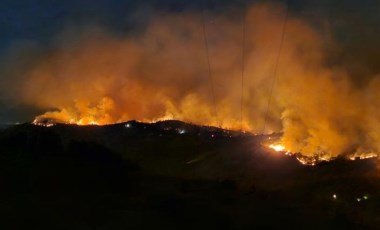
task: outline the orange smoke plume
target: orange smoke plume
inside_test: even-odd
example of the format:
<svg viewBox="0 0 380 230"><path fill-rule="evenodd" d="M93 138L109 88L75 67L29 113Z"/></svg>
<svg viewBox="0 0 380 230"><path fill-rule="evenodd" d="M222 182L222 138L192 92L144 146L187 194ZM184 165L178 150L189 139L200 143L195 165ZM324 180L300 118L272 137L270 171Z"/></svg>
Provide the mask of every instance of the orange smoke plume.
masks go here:
<svg viewBox="0 0 380 230"><path fill-rule="evenodd" d="M242 126L240 118L242 26L240 20L209 14L206 18L206 31L209 44L211 70L215 91L215 106L212 99L200 15L194 13L163 15L150 24L143 34L121 38L109 35L101 29L94 28L83 31L72 29L64 31L60 37L69 37L75 34L75 40L69 43L63 42L40 62L34 65L14 90L24 103L39 107L49 111L37 118L50 118L64 122L80 124L107 124L133 119L148 121L170 118L206 125L215 125L238 130ZM290 151L310 156L319 155L330 159L342 154L350 154L358 152L379 152L380 146L380 122L377 118L380 95L376 89L380 86L380 80L374 80L362 89L355 89L345 69L327 65L327 50L334 50L336 46L329 35L327 28L321 33L304 21L290 15L286 27L286 32L278 68L277 81L274 88L272 102L267 110L273 76L274 62L278 53L285 11L281 5L257 4L250 7L247 13L246 56L246 64L243 106L243 125L246 130L256 133L283 132L282 144ZM263 129L265 120L267 129ZM268 110L268 119L265 119Z"/></svg>

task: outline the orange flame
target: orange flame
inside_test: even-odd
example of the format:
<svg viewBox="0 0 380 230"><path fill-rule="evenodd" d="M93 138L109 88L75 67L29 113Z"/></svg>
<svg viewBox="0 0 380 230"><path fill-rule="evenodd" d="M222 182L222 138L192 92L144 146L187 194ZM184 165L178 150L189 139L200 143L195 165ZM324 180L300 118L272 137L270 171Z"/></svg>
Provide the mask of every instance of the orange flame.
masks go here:
<svg viewBox="0 0 380 230"><path fill-rule="evenodd" d="M222 15L212 15L214 23L207 23L207 37L210 42L210 60L214 93L208 75L208 69L203 36L200 32L199 15L190 13L161 16L148 25L143 34L121 38L110 35L100 29L74 30L60 36L59 42L76 35L75 44L64 42L31 68L18 84L9 88L15 100L48 111L36 120L50 119L82 125L89 124L106 124L132 120L149 121L171 118L204 125L209 125L232 129L242 129L256 133L284 132L280 142L284 147L274 146L274 150L301 153L310 159L323 153L324 159L332 159L355 148L375 153L380 152L380 122L378 118L380 105L379 80L375 77L362 89L356 89L347 71L326 65L329 61L327 51L337 45L329 39L329 30L321 34L308 23L290 16L286 28L286 34L278 67L278 79L269 108L268 100L273 79L273 67L281 35L285 13L283 5L257 4L250 7L247 13L246 55L243 93L241 85L241 24Z"/></svg>

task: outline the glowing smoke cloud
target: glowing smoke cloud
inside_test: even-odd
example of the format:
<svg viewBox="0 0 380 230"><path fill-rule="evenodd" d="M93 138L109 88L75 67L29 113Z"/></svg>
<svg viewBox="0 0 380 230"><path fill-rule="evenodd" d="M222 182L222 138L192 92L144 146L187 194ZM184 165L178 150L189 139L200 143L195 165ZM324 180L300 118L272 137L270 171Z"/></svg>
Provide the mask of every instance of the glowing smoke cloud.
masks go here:
<svg viewBox="0 0 380 230"><path fill-rule="evenodd" d="M164 15L154 20L143 34L121 38L109 35L100 28L70 29L63 31L58 41L59 45L31 67L25 73L19 74L14 82L3 85L8 97L48 111L38 118L51 118L70 123L87 124L93 123L106 124L134 119L146 121L168 118L178 119L199 124L218 125L228 128L240 128L241 58L242 24L240 20L209 14L206 18L207 37L210 44L210 58L215 91L217 114L214 114L200 16L196 13ZM338 66L326 66L327 54L325 49L337 46L330 38L327 28L322 34L305 22L292 16L288 20L273 98L269 111L267 130L263 130L267 106L273 75L274 62L277 55L285 10L281 5L260 4L250 7L247 14L246 63L244 102L244 128L255 133L284 131L281 142L287 150L313 156L317 155L328 159L339 155L360 152L380 152L380 122L378 118L380 103L380 79L376 77L360 89L355 88L345 70ZM76 42L67 42L66 38L74 36Z"/></svg>

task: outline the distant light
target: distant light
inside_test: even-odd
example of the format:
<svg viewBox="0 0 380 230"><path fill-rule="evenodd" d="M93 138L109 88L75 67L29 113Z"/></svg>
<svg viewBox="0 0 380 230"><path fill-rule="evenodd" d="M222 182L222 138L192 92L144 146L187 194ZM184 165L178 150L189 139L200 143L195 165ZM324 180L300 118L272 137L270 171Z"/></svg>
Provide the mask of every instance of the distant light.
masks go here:
<svg viewBox="0 0 380 230"><path fill-rule="evenodd" d="M362 199L361 198L357 198L357 202L360 202Z"/></svg>
<svg viewBox="0 0 380 230"><path fill-rule="evenodd" d="M335 194L333 194L333 199L337 199L337 195Z"/></svg>
<svg viewBox="0 0 380 230"><path fill-rule="evenodd" d="M180 129L178 133L181 134L185 134L186 132L186 130L182 129L181 130Z"/></svg>
<svg viewBox="0 0 380 230"><path fill-rule="evenodd" d="M129 123L125 125L126 128L130 128L131 126Z"/></svg>
<svg viewBox="0 0 380 230"><path fill-rule="evenodd" d="M369 198L367 197L369 196L365 195L363 196L364 200L367 200Z"/></svg>

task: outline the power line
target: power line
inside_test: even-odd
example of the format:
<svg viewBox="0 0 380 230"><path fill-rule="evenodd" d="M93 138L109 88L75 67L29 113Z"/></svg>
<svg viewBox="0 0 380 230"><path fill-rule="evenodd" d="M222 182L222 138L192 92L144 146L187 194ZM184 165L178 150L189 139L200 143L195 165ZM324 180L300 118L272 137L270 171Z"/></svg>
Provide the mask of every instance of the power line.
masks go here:
<svg viewBox="0 0 380 230"><path fill-rule="evenodd" d="M288 0L286 3L286 10L283 24L281 38L278 52L275 63L273 75L273 79L270 91L268 102L265 115L264 125L263 129L263 133L265 133L267 121L268 119L270 107L272 101L275 84L278 77L277 74L279 62L282 50L285 34L288 17L289 11Z"/></svg>
<svg viewBox="0 0 380 230"><path fill-rule="evenodd" d="M246 15L247 13L246 6L244 6L243 21L242 19L243 24L242 29L243 34L242 41L242 57L241 82L241 103L240 107L241 111L240 112L241 118L240 116L241 124L241 130L243 130L243 116L244 96L244 83L245 65L245 53L246 35Z"/></svg>
<svg viewBox="0 0 380 230"><path fill-rule="evenodd" d="M214 83L212 75L210 59L209 50L209 46L207 38L206 30L205 13L204 1L203 0L201 5L202 7L201 13L202 17L202 24L203 34L206 52L208 68L208 74L211 87L212 98L214 110L214 113L216 120L218 119L216 101L215 94Z"/></svg>

